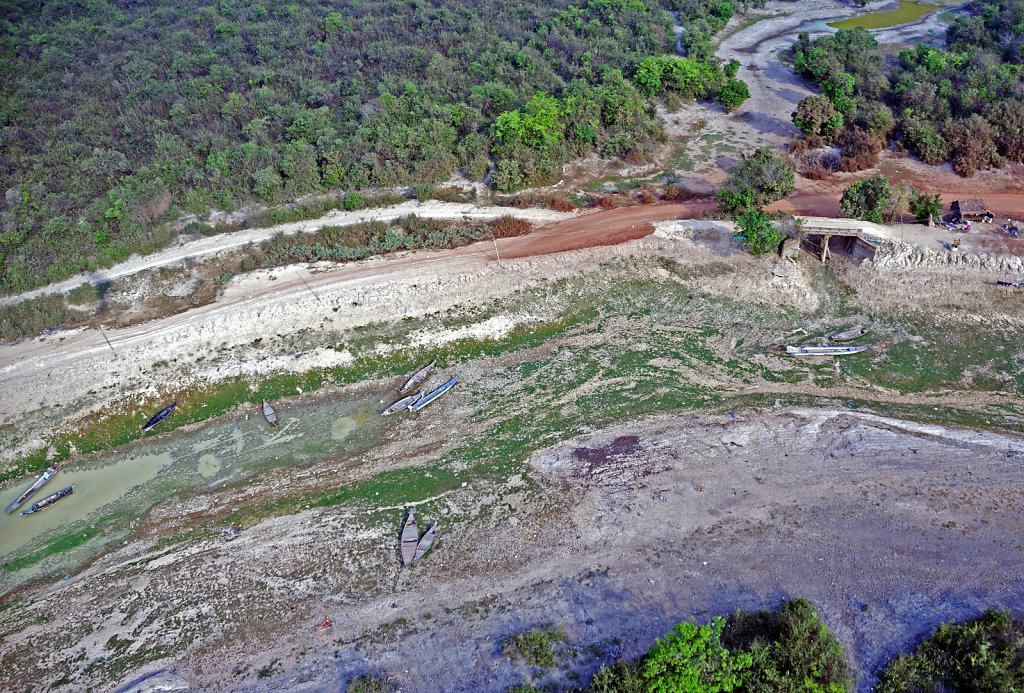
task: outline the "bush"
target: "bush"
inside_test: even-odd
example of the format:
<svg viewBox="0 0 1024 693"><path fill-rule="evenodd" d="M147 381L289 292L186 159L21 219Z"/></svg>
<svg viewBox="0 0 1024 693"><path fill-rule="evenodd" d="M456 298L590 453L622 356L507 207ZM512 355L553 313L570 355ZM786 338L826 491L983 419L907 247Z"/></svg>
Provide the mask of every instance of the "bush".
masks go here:
<svg viewBox="0 0 1024 693"><path fill-rule="evenodd" d="M562 212L570 212L575 211L579 208L575 204L570 201L563 198L549 198L546 203L549 208L555 211Z"/></svg>
<svg viewBox="0 0 1024 693"><path fill-rule="evenodd" d="M853 172L871 168L876 165L879 153L884 149L885 141L883 137L874 135L863 129L854 126L844 129L838 140L842 153L838 163L839 170L846 172Z"/></svg>
<svg viewBox="0 0 1024 693"><path fill-rule="evenodd" d="M646 681L638 665L631 662L623 662L610 666L603 667L595 674L585 693L647 693Z"/></svg>
<svg viewBox="0 0 1024 693"><path fill-rule="evenodd" d="M490 224L494 237L499 238L515 237L527 234L532 230L533 225L528 221L507 215L504 215Z"/></svg>
<svg viewBox="0 0 1024 693"><path fill-rule="evenodd" d="M840 212L843 217L862 219L881 224L885 222L883 216L893 198L893 191L889 179L884 176L876 176L850 185L843 193L840 202Z"/></svg>
<svg viewBox="0 0 1024 693"><path fill-rule="evenodd" d="M365 200L363 196L355 192L350 192L344 197L343 208L347 211L354 211L365 208Z"/></svg>
<svg viewBox="0 0 1024 693"><path fill-rule="evenodd" d="M958 625L947 623L942 625L909 656L901 655L885 669L875 689L876 693L915 693L919 691L975 691L979 693L999 693L1024 690L1024 618L1014 621L1009 613L988 609L981 618Z"/></svg>
<svg viewBox="0 0 1024 693"><path fill-rule="evenodd" d="M747 100L750 96L749 90L745 82L732 78L725 82L718 92L718 101L730 112Z"/></svg>
<svg viewBox="0 0 1024 693"><path fill-rule="evenodd" d="M752 665L752 658L748 653L736 651L731 652L721 645L720 638L725 622L723 618L717 616L710 625L699 626L691 623L681 623L650 649L641 664L641 670L651 693L716 693L720 691L732 691L742 682L742 673Z"/></svg>
<svg viewBox="0 0 1024 693"><path fill-rule="evenodd" d="M740 649L752 655L752 666L744 673L743 691L800 691L804 693L844 693L850 690L852 681L842 648L821 622L813 605L803 598L784 603L779 610L748 613L738 612L729 619L722 638L724 644L733 649Z"/></svg>
<svg viewBox="0 0 1024 693"><path fill-rule="evenodd" d="M558 627L549 625L541 627L537 627L525 632L510 636L505 640L502 652L503 656L514 659L521 659L531 666L538 667L550 667L555 665L556 657L554 646L568 640L563 630Z"/></svg>
<svg viewBox="0 0 1024 693"><path fill-rule="evenodd" d="M908 197L908 209L915 216L916 220L923 223L927 223L930 217L941 220L943 207L940 194L928 195L919 191L913 190Z"/></svg>
<svg viewBox="0 0 1024 693"><path fill-rule="evenodd" d="M755 210L750 210L734 217L735 222L739 228L739 233L742 238L742 242L750 253L756 255L778 252L780 245L786 236L773 225L768 214Z"/></svg>
<svg viewBox="0 0 1024 693"><path fill-rule="evenodd" d="M718 192L720 209L725 212L739 212L755 207L760 207L785 197L794 190L794 163L769 147L761 147L734 168Z"/></svg>
<svg viewBox="0 0 1024 693"><path fill-rule="evenodd" d="M413 193L416 200L423 201L433 198L435 194L435 189L434 185L427 183L422 183L413 187Z"/></svg>
<svg viewBox="0 0 1024 693"><path fill-rule="evenodd" d="M348 693L391 693L398 690L398 685L389 677L378 674L363 674L349 681L347 689Z"/></svg>

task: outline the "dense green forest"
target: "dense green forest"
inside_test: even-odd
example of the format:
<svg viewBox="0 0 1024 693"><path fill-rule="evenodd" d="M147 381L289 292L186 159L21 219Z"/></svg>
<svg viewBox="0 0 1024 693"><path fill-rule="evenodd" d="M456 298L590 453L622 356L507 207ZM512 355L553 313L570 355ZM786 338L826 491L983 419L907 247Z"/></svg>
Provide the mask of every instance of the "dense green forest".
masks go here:
<svg viewBox="0 0 1024 693"><path fill-rule="evenodd" d="M10 0L0 11L0 174L5 182L0 211L0 291L11 292L157 248L169 238L154 222L185 211L229 210L249 201L278 202L328 190L404 186L441 181L458 169L476 181L491 173L493 186L506 191L555 181L564 161L592 153L634 161L647 159L662 136L650 99L656 91L633 83L637 67L644 59L676 53L672 10L684 25L682 41L691 59L677 58L685 70L664 69L667 75L696 73L714 83L707 87L667 79L662 89L677 98L714 98L725 85L724 99L737 100L737 86L710 57L710 35L722 28L739 5L732 0L605 0L553 1L300 0L291 3L221 0L205 6L194 0L53 0Z"/></svg>
<svg viewBox="0 0 1024 693"><path fill-rule="evenodd" d="M1024 0L974 0L947 31L945 49L920 45L902 52L887 66L877 43L867 30L855 29L812 40L804 33L793 47L796 70L812 79L824 93L802 99L792 119L805 133L804 145L814 147L824 143L837 143L843 152L836 166L846 172L873 167L879 153L891 139L929 165L950 161L955 171L969 177L982 168L999 168L1009 161L1024 162Z"/></svg>

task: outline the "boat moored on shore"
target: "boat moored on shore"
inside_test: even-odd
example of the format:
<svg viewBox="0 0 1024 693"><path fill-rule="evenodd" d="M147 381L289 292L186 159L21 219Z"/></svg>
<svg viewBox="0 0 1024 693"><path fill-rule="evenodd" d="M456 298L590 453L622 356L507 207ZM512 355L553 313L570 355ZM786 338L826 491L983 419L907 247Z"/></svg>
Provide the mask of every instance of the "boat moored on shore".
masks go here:
<svg viewBox="0 0 1024 693"><path fill-rule="evenodd" d="M14 511L32 496L56 474L57 470L55 467L49 467L40 475L28 489L5 509L5 513L10 513Z"/></svg>

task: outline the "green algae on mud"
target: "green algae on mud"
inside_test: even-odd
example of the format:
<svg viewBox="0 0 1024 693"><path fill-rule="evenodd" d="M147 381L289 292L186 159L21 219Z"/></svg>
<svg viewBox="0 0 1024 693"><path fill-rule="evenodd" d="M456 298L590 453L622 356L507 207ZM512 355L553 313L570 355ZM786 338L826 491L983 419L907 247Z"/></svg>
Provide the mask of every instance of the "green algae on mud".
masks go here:
<svg viewBox="0 0 1024 693"><path fill-rule="evenodd" d="M164 500L185 489L221 487L224 500L249 483L252 475L275 467L310 466L324 460L348 466L350 483L328 488L313 483L228 505L207 514L205 524L167 539L171 544L203 536L222 521L244 529L267 518L345 504L364 515L453 492L464 484L499 484L522 472L530 454L585 432L651 415L717 412L740 406L771 407L776 401L813 406L854 406L857 410L938 423L1018 431L1019 413L996 406L958 409L888 403L871 397L873 387L919 396L938 390L1024 390L1016 365L1021 357L1011 335L992 328L941 326L929 316L881 314L858 305L856 293L826 268L811 268L816 291L826 298L810 315L784 306L765 306L699 292L692 285L722 274L714 264L676 275L672 281L638 279L625 271L556 285L561 301L550 319L520 326L501 338L460 340L436 349L406 348L387 356L375 350L378 343L394 343L394 329L412 330L419 325L377 326L362 330L353 364L302 375L272 376L255 385L241 379L191 396L184 422L236 409L234 414L177 432L132 443L131 450L176 446L183 465L176 487L169 479L160 492ZM358 458L389 430L374 413L377 397L429 355L445 368L471 369L482 375L459 386L462 424L447 435L450 444L440 453L411 451L413 465L358 474ZM765 348L806 327L800 341L814 341L855 317L873 324L869 353L850 358L809 362L763 355ZM855 387L860 396L847 402L828 395L748 395L757 382ZM282 429L270 431L257 413L257 402L318 385L325 390L279 407ZM52 537L12 557L22 568L39 563L68 544ZM945 352L925 371L915 345L922 341ZM252 403L252 416L243 418L239 402ZM325 387L347 383L345 391Z"/></svg>

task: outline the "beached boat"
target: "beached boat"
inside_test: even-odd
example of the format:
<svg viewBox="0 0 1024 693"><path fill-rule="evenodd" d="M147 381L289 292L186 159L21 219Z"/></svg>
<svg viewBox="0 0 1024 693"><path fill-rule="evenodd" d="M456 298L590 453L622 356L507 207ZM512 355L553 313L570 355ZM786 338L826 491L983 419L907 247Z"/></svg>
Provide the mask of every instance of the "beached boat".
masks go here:
<svg viewBox="0 0 1024 693"><path fill-rule="evenodd" d="M263 400L262 405L262 413L268 424L272 427L276 427L278 422L276 412L272 406L268 404L266 400Z"/></svg>
<svg viewBox="0 0 1024 693"><path fill-rule="evenodd" d="M438 398L454 386L459 380L458 376L454 376L448 381L436 389L425 395L415 403L409 405L408 409L413 412L417 412Z"/></svg>
<svg viewBox="0 0 1024 693"><path fill-rule="evenodd" d="M176 406L176 401L169 406L165 408L151 418L146 424L142 426L142 431L145 432L151 429L166 417Z"/></svg>
<svg viewBox="0 0 1024 693"><path fill-rule="evenodd" d="M51 467L46 469L24 493L16 500L6 507L5 513L10 513L15 510L39 490L50 479L55 475L57 471L55 467Z"/></svg>
<svg viewBox="0 0 1024 693"><path fill-rule="evenodd" d="M1007 287L1015 288L1019 288L1024 287L1024 282L997 281L997 285Z"/></svg>
<svg viewBox="0 0 1024 693"><path fill-rule="evenodd" d="M413 511L411 509L403 527L400 544L401 559L404 566L408 566L414 559L418 544L419 537L418 530Z"/></svg>
<svg viewBox="0 0 1024 693"><path fill-rule="evenodd" d="M401 398L380 412L384 416L390 415L406 409L418 402L423 396L423 392L417 392L417 393Z"/></svg>
<svg viewBox="0 0 1024 693"><path fill-rule="evenodd" d="M869 330L861 325L857 325L848 329L834 333L829 336L830 341L847 341L859 338L868 332Z"/></svg>
<svg viewBox="0 0 1024 693"><path fill-rule="evenodd" d="M71 486L54 493L35 503L28 509L20 513L23 515L31 514L49 507L58 502L67 496L73 493L75 487Z"/></svg>
<svg viewBox="0 0 1024 693"><path fill-rule="evenodd" d="M407 380L397 389L397 393L403 393L411 391L424 381L432 371L436 363L436 359L419 368L411 374Z"/></svg>
<svg viewBox="0 0 1024 693"><path fill-rule="evenodd" d="M866 350L868 346L785 346L785 353L791 356L831 356L844 355L856 353Z"/></svg>
<svg viewBox="0 0 1024 693"><path fill-rule="evenodd" d="M436 536L437 528L437 524L435 521L419 541L416 548L413 560L417 560L423 556L430 548Z"/></svg>

